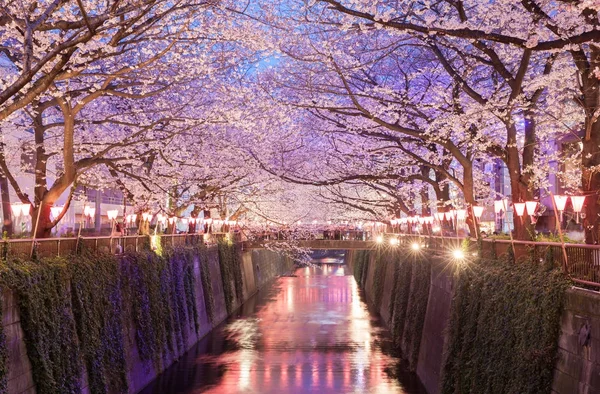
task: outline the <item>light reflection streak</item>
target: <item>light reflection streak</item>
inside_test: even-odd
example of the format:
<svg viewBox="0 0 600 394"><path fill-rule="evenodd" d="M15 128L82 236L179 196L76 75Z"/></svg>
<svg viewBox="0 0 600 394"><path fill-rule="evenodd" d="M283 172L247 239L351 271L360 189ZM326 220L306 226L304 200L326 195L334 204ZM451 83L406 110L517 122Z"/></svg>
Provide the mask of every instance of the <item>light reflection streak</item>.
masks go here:
<svg viewBox="0 0 600 394"><path fill-rule="evenodd" d="M201 390L203 392L226 394L233 392L277 393L306 392L406 393L399 383L386 375L385 370L399 361L384 354L381 350L380 329L374 326L366 305L361 299L359 289L353 277L340 275L345 267L325 266L322 270L303 268L295 273L299 276L280 278L278 282L279 291L250 316L233 321L225 329L228 340L234 343L233 350L219 355L217 363L224 367L217 383ZM201 392L191 391L186 394Z"/></svg>

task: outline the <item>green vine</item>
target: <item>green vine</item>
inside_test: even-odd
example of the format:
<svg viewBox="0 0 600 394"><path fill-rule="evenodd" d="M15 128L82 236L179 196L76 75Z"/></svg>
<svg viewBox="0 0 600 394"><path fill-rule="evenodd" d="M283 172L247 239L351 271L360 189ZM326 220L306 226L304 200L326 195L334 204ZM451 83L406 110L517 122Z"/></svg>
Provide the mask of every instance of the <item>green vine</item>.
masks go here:
<svg viewBox="0 0 600 394"><path fill-rule="evenodd" d="M410 294L412 273L412 264L409 258L399 256L398 263L394 273L394 284L393 297L390 303L390 329L395 346L399 348L401 345L403 337Z"/></svg>
<svg viewBox="0 0 600 394"><path fill-rule="evenodd" d="M554 368L556 360L560 323L565 291L569 284L559 269L548 271L547 267L531 264L510 265L505 262L485 261L457 274L457 286L452 304L448 332L448 343L445 355L441 388L442 394L479 392L484 388L489 393L550 393Z"/></svg>
<svg viewBox="0 0 600 394"><path fill-rule="evenodd" d="M206 246L202 245L198 248L199 261L201 278L206 311L210 322L213 323L215 319L215 306L210 269L207 250Z"/></svg>
<svg viewBox="0 0 600 394"><path fill-rule="evenodd" d="M405 320L405 326L403 334L403 349L405 349L405 356L409 363L409 367L413 370L416 370L426 312L428 304L428 300L431 278L431 265L429 256L425 255L421 255L413 259L410 290Z"/></svg>
<svg viewBox="0 0 600 394"><path fill-rule="evenodd" d="M83 371L87 371L88 390L92 394L128 393L125 330L129 322L124 316L132 316L137 348L141 359L163 366L169 354L182 354L185 350L190 329L199 332L199 319L196 301L194 266L201 252L195 248L165 249L162 257L151 251L127 254L120 259L111 254L91 253L82 248L78 255L33 261L13 259L0 265L0 285L16 294L20 317L36 390L40 394L82 393ZM0 393L7 393L7 362L5 333L0 329Z"/></svg>
<svg viewBox="0 0 600 394"><path fill-rule="evenodd" d="M239 256L239 251L231 241L223 240L218 243L219 259L222 279L226 306L229 315L233 312L235 298L240 302L243 300L243 283L241 267L241 262Z"/></svg>
<svg viewBox="0 0 600 394"><path fill-rule="evenodd" d="M119 307L123 302L122 296L118 261L111 255L85 253L70 260L68 265L71 275L71 295L73 314L76 324L81 353L88 372L88 380L90 392L95 393L127 393L128 387L126 372L125 343L123 332L123 314Z"/></svg>
<svg viewBox="0 0 600 394"><path fill-rule="evenodd" d="M15 260L8 263L4 268L2 274L2 282L17 293L21 323L24 333L28 356L31 362L37 392L44 394L80 393L82 389L81 384L82 360L77 337L76 323L72 312L68 263L63 258L38 262L32 262Z"/></svg>
<svg viewBox="0 0 600 394"><path fill-rule="evenodd" d="M8 359L7 340L3 325L0 323L0 393L4 394L8 392ZM3 308L0 308L0 322L4 321L3 320Z"/></svg>
<svg viewBox="0 0 600 394"><path fill-rule="evenodd" d="M376 257L374 262L375 268L373 280L373 302L376 307L379 308L382 299L385 279L385 275L387 266L388 259L381 257L382 251L377 251Z"/></svg>

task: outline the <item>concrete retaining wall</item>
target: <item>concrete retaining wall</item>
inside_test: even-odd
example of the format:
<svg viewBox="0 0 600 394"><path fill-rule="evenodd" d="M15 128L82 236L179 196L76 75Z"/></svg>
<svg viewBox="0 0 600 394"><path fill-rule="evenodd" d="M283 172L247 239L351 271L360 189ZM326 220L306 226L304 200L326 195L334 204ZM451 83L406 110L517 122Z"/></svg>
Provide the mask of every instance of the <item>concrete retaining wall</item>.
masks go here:
<svg viewBox="0 0 600 394"><path fill-rule="evenodd" d="M567 293L565 307L562 315L561 334L559 341L559 356L555 371L552 392L556 394L589 394L600 393L600 293L579 289L570 289Z"/></svg>
<svg viewBox="0 0 600 394"><path fill-rule="evenodd" d="M127 358L129 389L130 393L135 393L139 391L166 369L186 351L192 347L215 326L227 318L224 293L217 248L212 246L208 251L208 262L210 271L215 307L215 321L211 323L207 314L200 272L199 259L195 258L194 269L196 286L195 291L200 327L198 336L192 324L184 327L187 339L184 351L176 352L167 356L166 360L158 371L151 361L145 362L140 359L135 338L135 326L133 318L127 320L124 330L127 349ZM3 316L2 323L6 337L8 354L8 393L13 394L32 394L36 392L32 374L31 364L27 355L23 332L20 322L17 301L13 292L5 289L2 293L2 306ZM269 283L276 277L289 271L293 265L291 261L277 253L266 250L243 251L240 261L242 265L244 302L263 286ZM84 370L82 378L85 388L82 392L87 393L86 374ZM236 300L236 307L242 303Z"/></svg>
<svg viewBox="0 0 600 394"><path fill-rule="evenodd" d="M562 319L559 343L558 359L555 369L552 394L600 394L600 293L583 289L574 288L567 290L566 301ZM446 342L446 327L449 320L454 287L452 275L444 264L433 262L431 272L431 282L426 313L422 333L416 372L429 394L438 394L441 380L441 371L443 364L443 353ZM394 264L388 262L384 273L383 294L380 305L375 305L386 325L390 326L389 304L393 299ZM373 303L374 261L373 252L367 268L363 286L367 300ZM352 267L354 254L350 252L346 260ZM383 255L381 260L389 258ZM410 282L402 285L410 286Z"/></svg>

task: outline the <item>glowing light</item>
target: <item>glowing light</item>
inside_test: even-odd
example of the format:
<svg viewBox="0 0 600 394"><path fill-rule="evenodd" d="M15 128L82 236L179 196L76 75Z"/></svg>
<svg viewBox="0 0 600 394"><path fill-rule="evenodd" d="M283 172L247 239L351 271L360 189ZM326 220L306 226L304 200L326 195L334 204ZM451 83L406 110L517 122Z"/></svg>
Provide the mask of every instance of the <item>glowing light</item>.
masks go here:
<svg viewBox="0 0 600 394"><path fill-rule="evenodd" d="M24 216L26 216L30 214L31 205L29 204L23 204L21 207L21 211ZM95 209L94 210L95 212Z"/></svg>
<svg viewBox="0 0 600 394"><path fill-rule="evenodd" d="M444 220L444 212L437 212L435 215L438 221L439 220L440 222Z"/></svg>
<svg viewBox="0 0 600 394"><path fill-rule="evenodd" d="M526 204L524 203L515 203L513 204L515 212L518 216L523 216L523 215L525 211Z"/></svg>
<svg viewBox="0 0 600 394"><path fill-rule="evenodd" d="M51 207L51 212L52 216L56 219L59 216L63 209L63 207L62 207L55 206Z"/></svg>
<svg viewBox="0 0 600 394"><path fill-rule="evenodd" d="M554 195L554 201L556 205L557 210L562 211L564 211L568 197L569 196L561 195Z"/></svg>
<svg viewBox="0 0 600 394"><path fill-rule="evenodd" d="M473 206L473 212L474 216L478 219L480 219L483 213L484 209L484 207L482 206Z"/></svg>
<svg viewBox="0 0 600 394"><path fill-rule="evenodd" d="M446 220L449 221L453 219L453 217L452 212L449 211L444 213Z"/></svg>
<svg viewBox="0 0 600 394"><path fill-rule="evenodd" d="M440 226L436 226L432 228L432 231L436 233L441 231L441 227Z"/></svg>
<svg viewBox="0 0 600 394"><path fill-rule="evenodd" d="M585 199L585 196L571 196L571 200L573 208L573 210L577 213L581 212L582 210Z"/></svg>
<svg viewBox="0 0 600 394"><path fill-rule="evenodd" d="M506 208L507 204L506 199L501 199L503 200L494 201L494 210L496 214L501 214L504 210L505 212Z"/></svg>
<svg viewBox="0 0 600 394"><path fill-rule="evenodd" d="M390 238L389 243L393 246L397 246L399 244L399 240L396 238Z"/></svg>
<svg viewBox="0 0 600 394"><path fill-rule="evenodd" d="M467 215L467 211L464 209L458 209L460 210L456 210L456 212L457 220L465 220Z"/></svg>
<svg viewBox="0 0 600 394"><path fill-rule="evenodd" d="M118 210L107 210L107 215L109 220L115 220L117 218L118 214Z"/></svg>
<svg viewBox="0 0 600 394"><path fill-rule="evenodd" d="M376 237L376 242L379 244L383 243L383 236L380 235Z"/></svg>
<svg viewBox="0 0 600 394"><path fill-rule="evenodd" d="M453 258L457 260L461 260L465 258L465 255L462 249L454 249L452 253Z"/></svg>
<svg viewBox="0 0 600 394"><path fill-rule="evenodd" d="M421 245L418 243L415 242L411 244L411 248L413 251L417 251L421 249Z"/></svg>
<svg viewBox="0 0 600 394"><path fill-rule="evenodd" d="M524 204L526 204L526 208L528 215L532 216L534 215L538 205L538 202L536 201L528 201Z"/></svg>

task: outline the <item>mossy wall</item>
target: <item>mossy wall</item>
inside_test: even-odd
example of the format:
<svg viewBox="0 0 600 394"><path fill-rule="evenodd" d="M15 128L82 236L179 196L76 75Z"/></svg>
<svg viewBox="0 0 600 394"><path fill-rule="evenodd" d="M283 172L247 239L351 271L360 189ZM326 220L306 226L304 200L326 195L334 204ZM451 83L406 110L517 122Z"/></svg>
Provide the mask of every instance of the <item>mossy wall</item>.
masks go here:
<svg viewBox="0 0 600 394"><path fill-rule="evenodd" d="M401 253L389 250L352 252L351 266L358 283L365 291L367 300L376 307L391 332L396 348L408 362L409 367L417 372L430 394L497 393L551 393L557 365L566 370L557 353L565 295L570 284L561 271L543 264L522 263L518 264L495 261L472 261L460 267L439 255Z"/></svg>
<svg viewBox="0 0 600 394"><path fill-rule="evenodd" d="M352 264L356 280L365 290L367 299L379 312L390 330L396 347L408 361L411 369L416 369L429 291L431 262L426 254L404 254L394 250L367 250L354 252Z"/></svg>
<svg viewBox="0 0 600 394"><path fill-rule="evenodd" d="M136 393L193 345L249 296L249 290L257 290L255 274L250 265L242 270L242 251L233 244L222 244L221 249L190 246L173 249L163 247L162 256L150 251L120 256L83 253L74 256L33 261L8 261L0 264L0 279L2 287L2 326L0 330L0 393ZM263 280L273 280L273 272L282 273L290 269L284 260L271 256L263 261L256 261L257 268L264 265ZM224 287L223 272L230 278L231 288ZM225 299L235 300L228 307Z"/></svg>
<svg viewBox="0 0 600 394"><path fill-rule="evenodd" d="M492 393L525 393L538 394L551 392L554 367L557 360L557 351L565 293L569 284L561 271L530 263L510 264L494 261L484 261L458 273L448 328L448 334L441 386L441 392L446 394L483 392Z"/></svg>

